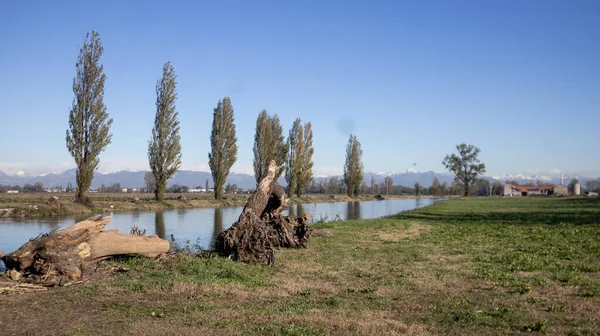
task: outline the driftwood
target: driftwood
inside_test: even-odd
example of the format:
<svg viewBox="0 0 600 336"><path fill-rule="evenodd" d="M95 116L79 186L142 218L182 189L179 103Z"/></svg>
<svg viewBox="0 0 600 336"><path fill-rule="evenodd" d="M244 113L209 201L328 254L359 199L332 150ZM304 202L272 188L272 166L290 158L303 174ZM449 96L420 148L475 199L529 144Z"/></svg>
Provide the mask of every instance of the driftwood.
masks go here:
<svg viewBox="0 0 600 336"><path fill-rule="evenodd" d="M274 161L271 161L268 171L268 175L260 182L256 190L250 197L237 221L227 230L220 233L215 240L215 251L223 256L230 257L235 260L250 263L258 263L268 265L274 264L274 249L281 248L306 248L310 239L311 231L308 227L308 216L293 218L281 214L280 212L289 208L289 201L286 197L284 189L278 184L274 178L277 167Z"/></svg>
<svg viewBox="0 0 600 336"><path fill-rule="evenodd" d="M156 236L140 236L119 233L116 229L105 231L102 231L112 217L95 216L75 224L61 231L54 231L31 240L15 251L3 257L11 278L16 281L23 277L30 281L41 281L48 284L62 285L80 278L87 264L113 256L124 255L154 257L169 250L169 242Z"/></svg>

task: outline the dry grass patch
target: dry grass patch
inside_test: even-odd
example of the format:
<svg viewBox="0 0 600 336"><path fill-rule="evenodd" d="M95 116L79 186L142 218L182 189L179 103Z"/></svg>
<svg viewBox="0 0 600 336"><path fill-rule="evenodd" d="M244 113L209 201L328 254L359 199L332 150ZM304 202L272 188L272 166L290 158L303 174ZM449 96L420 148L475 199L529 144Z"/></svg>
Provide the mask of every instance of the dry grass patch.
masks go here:
<svg viewBox="0 0 600 336"><path fill-rule="evenodd" d="M431 226L430 225L414 223L410 225L408 229L403 230L402 228L398 228L392 231L382 231L378 232L378 236L380 240L390 242L399 242L403 240L413 238L420 235L424 232L431 230Z"/></svg>

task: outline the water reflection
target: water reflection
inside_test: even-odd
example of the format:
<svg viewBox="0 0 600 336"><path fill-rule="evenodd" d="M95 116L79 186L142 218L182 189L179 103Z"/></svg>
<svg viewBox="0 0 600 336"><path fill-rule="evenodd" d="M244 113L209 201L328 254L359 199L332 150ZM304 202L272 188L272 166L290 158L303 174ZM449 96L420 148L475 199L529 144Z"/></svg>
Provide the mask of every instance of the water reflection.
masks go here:
<svg viewBox="0 0 600 336"><path fill-rule="evenodd" d="M361 205L361 202L357 201L351 201L347 202L347 212L346 219L349 220L354 220L361 219L361 213L360 209Z"/></svg>
<svg viewBox="0 0 600 336"><path fill-rule="evenodd" d="M113 217L105 229L117 229L121 232L126 233L134 226L138 226L142 230L146 229L148 234L154 233L163 238L168 239L173 235L176 239L197 242L203 247L208 248L219 233L226 229L238 219L243 207L227 207L223 208L204 208L153 212L105 213ZM338 217L349 220L374 218L393 215L403 211L425 206L436 201L432 199L423 198L419 199L370 201L335 202L296 204L290 206L289 213L294 216L303 216L306 212L310 217L310 222L316 222L320 219L332 220ZM13 251L31 238L50 231L57 227L64 228L93 215L87 214L76 216L44 218L0 218L0 250L7 252Z"/></svg>
<svg viewBox="0 0 600 336"><path fill-rule="evenodd" d="M298 204L294 204L289 207L289 216L292 217L300 217L304 216L305 212L303 203L296 203Z"/></svg>
<svg viewBox="0 0 600 336"><path fill-rule="evenodd" d="M213 235L211 239L210 246L211 249L214 248L214 243L218 235L226 229L224 229L223 218L223 209L219 207L218 208L214 208L214 224Z"/></svg>
<svg viewBox="0 0 600 336"><path fill-rule="evenodd" d="M155 232L160 238L165 239L166 233L164 217L164 212L160 211L155 213Z"/></svg>
<svg viewBox="0 0 600 336"><path fill-rule="evenodd" d="M297 207L297 217L301 217L304 216L305 212L304 209L304 205L302 203L298 203L296 207Z"/></svg>
<svg viewBox="0 0 600 336"><path fill-rule="evenodd" d="M58 227L62 220L60 217L49 217L47 222L51 230L50 231Z"/></svg>

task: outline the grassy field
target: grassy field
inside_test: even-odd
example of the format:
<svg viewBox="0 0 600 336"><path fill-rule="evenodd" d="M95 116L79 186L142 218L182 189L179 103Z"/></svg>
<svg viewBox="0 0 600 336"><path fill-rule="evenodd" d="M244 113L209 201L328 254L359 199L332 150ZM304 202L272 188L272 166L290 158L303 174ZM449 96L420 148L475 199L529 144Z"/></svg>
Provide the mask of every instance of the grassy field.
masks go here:
<svg viewBox="0 0 600 336"><path fill-rule="evenodd" d="M93 202L93 209L74 202L74 194L62 193L27 193L23 194L0 194L0 217L42 217L114 212L141 211L150 211L191 208L214 207L244 206L249 196L248 194L226 194L224 199L216 200L212 194L191 193L175 194L166 194L164 201L154 201L153 194L143 193L90 193L89 197ZM301 197L294 197L290 200L294 203L305 203L376 200L373 195L362 195L357 198L351 198L345 195L309 194ZM414 198L414 195L390 195L385 197L391 199L399 199ZM57 197L59 202L50 202L50 197Z"/></svg>
<svg viewBox="0 0 600 336"><path fill-rule="evenodd" d="M316 226L332 230L333 236L313 239L308 250L277 250L275 267L240 264L224 258L185 256L169 260L127 259L105 262L91 281L83 285L60 288L40 293L0 296L0 334L137 335L486 335L541 333L552 335L600 335L600 199L566 198L491 198L487 199L457 199L439 202L431 206L384 219L323 223ZM110 271L118 264L128 268L127 272Z"/></svg>

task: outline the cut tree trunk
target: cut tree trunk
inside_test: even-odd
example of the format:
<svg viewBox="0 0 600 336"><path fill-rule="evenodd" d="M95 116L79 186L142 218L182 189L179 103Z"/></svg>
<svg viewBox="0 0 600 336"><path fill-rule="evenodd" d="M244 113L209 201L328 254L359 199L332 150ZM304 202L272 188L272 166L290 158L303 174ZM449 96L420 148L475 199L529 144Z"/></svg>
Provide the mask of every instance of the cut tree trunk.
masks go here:
<svg viewBox="0 0 600 336"><path fill-rule="evenodd" d="M267 175L259 184L256 190L250 197L237 221L227 230L220 233L215 240L215 251L223 256L230 257L235 260L250 263L258 263L268 265L274 264L274 249L281 248L306 248L310 239L311 231L308 227L308 216L293 218L280 214L281 211L288 209L289 205L283 188L278 184L274 178L277 167L274 161L271 161Z"/></svg>
<svg viewBox="0 0 600 336"><path fill-rule="evenodd" d="M54 231L31 240L15 251L4 257L7 268L18 272L29 280L40 281L51 284L60 285L80 278L86 265L91 262L110 257L122 255L152 257L169 251L169 242L156 236L141 236L119 233L116 229L105 231L102 231L112 217L93 216L61 231Z"/></svg>

